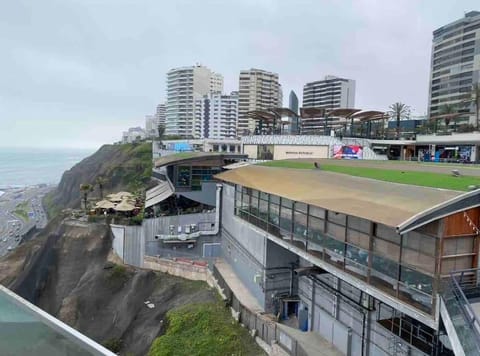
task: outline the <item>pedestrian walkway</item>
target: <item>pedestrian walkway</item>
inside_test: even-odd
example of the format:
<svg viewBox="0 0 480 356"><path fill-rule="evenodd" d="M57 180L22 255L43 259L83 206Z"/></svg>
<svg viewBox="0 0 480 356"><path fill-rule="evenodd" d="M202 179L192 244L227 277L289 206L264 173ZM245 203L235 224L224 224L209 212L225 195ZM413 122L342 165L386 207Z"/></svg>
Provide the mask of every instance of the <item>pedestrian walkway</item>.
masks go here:
<svg viewBox="0 0 480 356"><path fill-rule="evenodd" d="M233 293L242 304L252 312L260 312L260 313L264 311L260 304L257 300L238 277L231 267L227 262L222 259L218 259L215 263L217 269L224 279L230 288Z"/></svg>
<svg viewBox="0 0 480 356"><path fill-rule="evenodd" d="M277 330L281 330L292 339L296 340L307 355L317 356L339 356L344 354L339 351L330 343L317 333L313 332L303 332L298 329L275 322ZM246 287L236 274L229 263L222 259L218 259L215 266L234 295L243 306L254 313L263 313L264 311L260 304L253 295ZM285 350L278 347L271 347L272 355L286 355ZM276 337L278 342L278 334L274 333L274 340ZM267 315L262 316L267 318ZM295 352L291 354L297 354Z"/></svg>
<svg viewBox="0 0 480 356"><path fill-rule="evenodd" d="M309 355L330 356L340 356L344 354L338 350L330 343L325 339L315 332L304 332L298 329L287 326L283 324L278 324L278 327L283 330L297 341L305 352Z"/></svg>

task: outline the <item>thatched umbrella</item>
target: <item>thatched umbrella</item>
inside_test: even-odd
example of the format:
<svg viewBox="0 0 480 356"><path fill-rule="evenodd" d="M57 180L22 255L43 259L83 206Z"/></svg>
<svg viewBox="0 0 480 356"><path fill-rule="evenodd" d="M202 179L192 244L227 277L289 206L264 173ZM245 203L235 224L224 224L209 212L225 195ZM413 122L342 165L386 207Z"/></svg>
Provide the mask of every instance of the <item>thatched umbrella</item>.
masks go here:
<svg viewBox="0 0 480 356"><path fill-rule="evenodd" d="M115 208L115 204L110 201L106 200L102 200L98 202L97 202L95 206L95 208L104 209L111 209Z"/></svg>
<svg viewBox="0 0 480 356"><path fill-rule="evenodd" d="M123 201L119 203L119 204L115 206L114 210L118 211L123 212L133 211L135 208L135 206L124 200Z"/></svg>
<svg viewBox="0 0 480 356"><path fill-rule="evenodd" d="M127 198L132 198L134 195L133 194L129 192L122 191L117 193L116 194L117 197L121 197L122 199Z"/></svg>

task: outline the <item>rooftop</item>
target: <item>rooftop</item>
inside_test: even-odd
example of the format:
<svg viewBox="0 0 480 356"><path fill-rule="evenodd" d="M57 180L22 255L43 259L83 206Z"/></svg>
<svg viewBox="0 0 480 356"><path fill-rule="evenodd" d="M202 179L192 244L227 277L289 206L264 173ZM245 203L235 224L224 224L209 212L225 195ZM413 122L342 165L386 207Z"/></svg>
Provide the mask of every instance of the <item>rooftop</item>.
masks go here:
<svg viewBox="0 0 480 356"><path fill-rule="evenodd" d="M457 197L470 196L472 192L463 194L459 192L450 190L393 183L312 169L311 170L287 168L269 167L253 165L221 173L215 178L228 182L284 197L292 200L306 203L336 212L359 217L394 227L407 226L411 227L416 217L423 216L423 224L428 214L428 218L442 207L447 206L449 201Z"/></svg>
<svg viewBox="0 0 480 356"><path fill-rule="evenodd" d="M242 154L228 153L222 153L200 152L182 152L174 154L165 156L155 160L154 166L158 168L166 165L173 164L184 163L194 161L200 159L209 159L213 158L226 159L246 159L247 155Z"/></svg>

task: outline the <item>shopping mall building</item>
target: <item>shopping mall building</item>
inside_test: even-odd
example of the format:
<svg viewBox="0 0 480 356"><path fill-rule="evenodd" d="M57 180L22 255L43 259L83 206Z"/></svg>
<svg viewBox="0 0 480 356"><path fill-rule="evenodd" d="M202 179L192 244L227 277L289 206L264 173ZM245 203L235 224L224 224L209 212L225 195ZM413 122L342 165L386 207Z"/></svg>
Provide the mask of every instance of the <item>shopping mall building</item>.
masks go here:
<svg viewBox="0 0 480 356"><path fill-rule="evenodd" d="M347 355L454 355L480 354L479 324L476 320L477 274L479 244L480 190L465 193L447 190L383 182L313 169L303 170L252 165L223 172L216 176L223 186L221 214L222 251L225 259L268 314L272 313L302 330L317 332Z"/></svg>

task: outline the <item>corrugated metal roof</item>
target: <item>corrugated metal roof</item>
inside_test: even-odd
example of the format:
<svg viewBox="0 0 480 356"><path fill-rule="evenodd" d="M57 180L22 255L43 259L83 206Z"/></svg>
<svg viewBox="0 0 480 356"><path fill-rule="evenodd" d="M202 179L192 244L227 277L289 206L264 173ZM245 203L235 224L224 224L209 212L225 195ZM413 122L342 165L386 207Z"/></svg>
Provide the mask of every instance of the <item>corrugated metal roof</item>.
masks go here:
<svg viewBox="0 0 480 356"><path fill-rule="evenodd" d="M311 170L269 167L252 165L220 173L214 177L217 179L244 186L309 204L333 211L359 217L390 226L395 227L418 214L461 195L462 192L387 182L312 169Z"/></svg>
<svg viewBox="0 0 480 356"><path fill-rule="evenodd" d="M159 184L155 187L151 189L146 192L146 196L145 207L147 208L149 207L157 204L171 196L174 192L174 190L170 183L168 181L164 181Z"/></svg>

